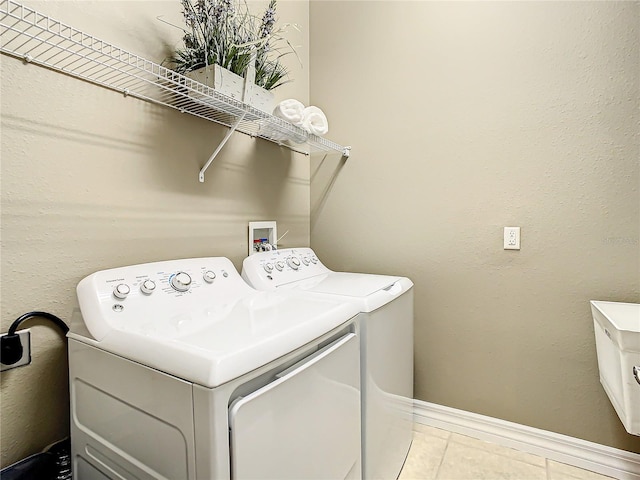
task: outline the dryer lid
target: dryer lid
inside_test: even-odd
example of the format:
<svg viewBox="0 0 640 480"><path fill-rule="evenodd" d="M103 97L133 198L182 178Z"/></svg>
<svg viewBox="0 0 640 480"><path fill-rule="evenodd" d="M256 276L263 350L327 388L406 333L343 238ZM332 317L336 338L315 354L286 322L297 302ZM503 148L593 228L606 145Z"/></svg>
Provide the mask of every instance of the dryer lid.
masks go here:
<svg viewBox="0 0 640 480"><path fill-rule="evenodd" d="M215 387L260 367L314 341L353 318L360 311L354 306L329 298L311 298L301 292L259 292L247 286L228 259L220 257L159 262L124 267L93 273L78 284L78 297L84 325L80 328L71 327L70 337L188 381L208 387ZM190 279L189 288L182 291L176 290L171 280L178 274ZM146 293L142 288L147 282L155 285L152 293ZM126 295L117 296L118 287L128 286Z"/></svg>
<svg viewBox="0 0 640 480"><path fill-rule="evenodd" d="M243 298L235 299L226 304L213 304L197 310L174 312L166 316L141 318L111 331L99 342L80 338L73 334L69 336L129 359L188 381L212 388L239 377L314 341L325 334L347 322L358 313L358 309L345 303L333 301L328 298L310 298L304 294L277 292L258 292Z"/></svg>

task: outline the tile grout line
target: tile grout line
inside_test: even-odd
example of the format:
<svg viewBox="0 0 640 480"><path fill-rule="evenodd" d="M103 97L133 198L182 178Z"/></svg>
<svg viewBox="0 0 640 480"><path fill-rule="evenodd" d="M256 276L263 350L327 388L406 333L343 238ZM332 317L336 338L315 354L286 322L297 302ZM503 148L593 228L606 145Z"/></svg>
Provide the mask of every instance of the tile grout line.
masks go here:
<svg viewBox="0 0 640 480"><path fill-rule="evenodd" d="M509 459L515 462L533 467L542 468L545 474L545 480L552 480L557 477L552 473L551 465L554 461L542 455L529 454L544 460L544 466L520 458L516 458L504 452L490 451L480 446L470 445L456 440L456 435L462 435L443 429L439 429L447 433L447 438L439 437L446 440L446 444L435 472L435 477L429 477L433 480L444 480L440 477L446 454L447 454L451 443L459 445L488 454L505 459ZM495 443L477 439L481 444L497 445ZM574 467L578 470L591 473L590 470L578 467ZM573 478L576 480L580 477L569 474L566 478ZM516 448L506 447L515 452L522 452ZM425 434L425 437L432 436ZM416 431L418 434L423 432ZM465 434L461 436L467 437Z"/></svg>
<svg viewBox="0 0 640 480"><path fill-rule="evenodd" d="M475 450L520 463L539 468L546 468L547 462L547 458L540 455L530 454L514 448L504 447L503 448L507 450L497 451L488 449L483 445L489 445L494 447L502 447L494 442L475 439L478 443L477 445L473 445L452 439L451 441L458 444ZM518 458L511 453L511 451L536 457L545 461L545 465L544 467L528 459ZM473 439L473 437L468 437L465 435L457 434L465 437Z"/></svg>
<svg viewBox="0 0 640 480"><path fill-rule="evenodd" d="M444 463L444 459L448 449L450 441L451 441L452 434L450 431L449 434L447 438L447 442L440 461L435 473L434 480L438 480L441 468L443 463Z"/></svg>

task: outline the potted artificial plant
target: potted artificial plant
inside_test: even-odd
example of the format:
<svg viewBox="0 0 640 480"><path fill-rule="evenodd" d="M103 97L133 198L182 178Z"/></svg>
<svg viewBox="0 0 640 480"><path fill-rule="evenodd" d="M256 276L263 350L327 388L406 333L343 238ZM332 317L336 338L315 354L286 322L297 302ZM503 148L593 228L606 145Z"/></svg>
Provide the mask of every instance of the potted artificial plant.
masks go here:
<svg viewBox="0 0 640 480"><path fill-rule="evenodd" d="M288 81L288 69L279 61L283 56L296 51L281 34L289 25L276 29L276 0L271 0L261 17L250 15L246 2L242 0L181 0L185 23L183 44L169 60L174 70L211 87L223 94L270 113L274 106L274 97L271 91Z"/></svg>

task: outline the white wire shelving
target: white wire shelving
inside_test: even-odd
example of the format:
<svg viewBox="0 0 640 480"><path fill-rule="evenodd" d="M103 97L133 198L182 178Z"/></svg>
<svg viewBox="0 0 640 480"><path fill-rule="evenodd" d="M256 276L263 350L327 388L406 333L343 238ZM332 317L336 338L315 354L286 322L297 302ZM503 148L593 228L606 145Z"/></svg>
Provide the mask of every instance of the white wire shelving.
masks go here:
<svg viewBox="0 0 640 480"><path fill-rule="evenodd" d="M211 88L146 59L76 29L11 0L0 0L0 51L5 54L20 58L29 63L34 63L143 100L173 108L179 111L229 127L229 132L199 174L200 182L204 181L204 172L234 131L271 141L297 152L309 155L317 152L338 153L345 157L349 157L350 149L319 136L313 135L292 124L218 92Z"/></svg>

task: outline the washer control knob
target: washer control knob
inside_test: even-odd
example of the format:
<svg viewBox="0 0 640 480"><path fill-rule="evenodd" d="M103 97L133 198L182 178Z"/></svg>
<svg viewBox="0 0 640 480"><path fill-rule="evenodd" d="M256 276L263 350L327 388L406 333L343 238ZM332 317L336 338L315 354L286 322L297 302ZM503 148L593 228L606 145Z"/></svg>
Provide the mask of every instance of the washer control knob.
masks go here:
<svg viewBox="0 0 640 480"><path fill-rule="evenodd" d="M305 265L309 265L310 261L309 257L305 256L303 257L302 258L302 263Z"/></svg>
<svg viewBox="0 0 640 480"><path fill-rule="evenodd" d="M272 273L274 266L273 268L273 264L269 263L265 263L264 266L264 270L268 273Z"/></svg>
<svg viewBox="0 0 640 480"><path fill-rule="evenodd" d="M191 283L191 277L187 273L183 272L178 272L171 277L170 282L171 286L177 291L181 292L185 292L190 289Z"/></svg>
<svg viewBox="0 0 640 480"><path fill-rule="evenodd" d="M311 258L311 262L314 264L316 264L318 262L318 258L316 256L312 256Z"/></svg>
<svg viewBox="0 0 640 480"><path fill-rule="evenodd" d="M285 265L284 261L280 260L276 262L275 266L278 271L282 271L284 269Z"/></svg>
<svg viewBox="0 0 640 480"><path fill-rule="evenodd" d="M292 257L287 258L287 263L292 269L296 270L299 268L300 264L300 260L296 257L292 256Z"/></svg>
<svg viewBox="0 0 640 480"><path fill-rule="evenodd" d="M141 284L140 289L143 293L148 295L152 293L155 289L157 284L153 281L149 279L147 279Z"/></svg>
<svg viewBox="0 0 640 480"><path fill-rule="evenodd" d="M125 299L128 295L130 292L130 287L126 284L122 283L124 284L119 284L114 288L113 293L114 296L119 299Z"/></svg>
<svg viewBox="0 0 640 480"><path fill-rule="evenodd" d="M216 277L216 273L210 270L206 270L203 275L203 279L208 283L213 283Z"/></svg>

